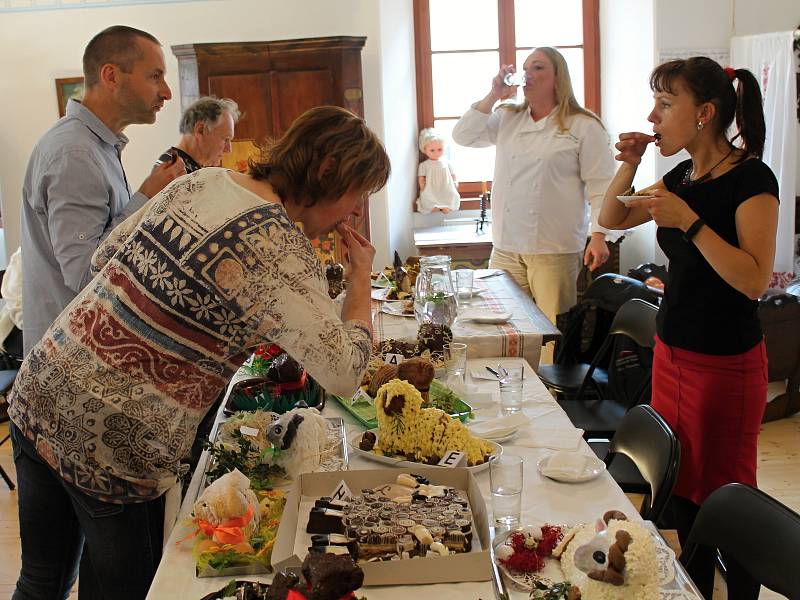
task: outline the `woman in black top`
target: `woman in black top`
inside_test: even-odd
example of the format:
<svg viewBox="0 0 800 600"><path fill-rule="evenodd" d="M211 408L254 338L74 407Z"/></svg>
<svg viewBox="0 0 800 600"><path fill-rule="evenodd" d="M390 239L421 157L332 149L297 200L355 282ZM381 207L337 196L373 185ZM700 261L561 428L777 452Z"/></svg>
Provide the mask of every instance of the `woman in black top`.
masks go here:
<svg viewBox="0 0 800 600"><path fill-rule="evenodd" d="M669 259L669 279L659 313L653 375L652 405L668 421L681 442L682 460L673 504L680 540L684 544L700 504L715 489L731 481L756 485L757 438L766 400L767 374L765 345L756 312L758 299L768 286L772 275L778 214L778 184L772 172L760 159L764 147L765 129L760 90L755 78L747 69L724 69L706 56L662 63L650 76L656 104L647 119L653 124L653 135L638 132L622 133L616 147L621 165L606 194L598 223L612 229L625 229L653 220L658 224L657 241ZM644 151L653 141L665 157L684 149L691 155L650 188L649 196L626 204L615 198L629 190ZM696 574L701 591L713 588L713 570L709 559L705 570ZM738 133L732 141L725 134L735 118Z"/></svg>

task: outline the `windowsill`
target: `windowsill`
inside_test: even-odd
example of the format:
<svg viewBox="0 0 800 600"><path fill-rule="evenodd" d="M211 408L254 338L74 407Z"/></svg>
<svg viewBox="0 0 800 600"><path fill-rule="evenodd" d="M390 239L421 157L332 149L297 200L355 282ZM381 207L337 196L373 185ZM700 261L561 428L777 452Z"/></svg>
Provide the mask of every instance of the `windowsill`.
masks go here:
<svg viewBox="0 0 800 600"><path fill-rule="evenodd" d="M436 226L418 228L413 231L415 245L419 248L438 246L491 244L492 239L491 232L491 222L485 222L482 231L476 231L476 219L460 218L446 220L444 224Z"/></svg>

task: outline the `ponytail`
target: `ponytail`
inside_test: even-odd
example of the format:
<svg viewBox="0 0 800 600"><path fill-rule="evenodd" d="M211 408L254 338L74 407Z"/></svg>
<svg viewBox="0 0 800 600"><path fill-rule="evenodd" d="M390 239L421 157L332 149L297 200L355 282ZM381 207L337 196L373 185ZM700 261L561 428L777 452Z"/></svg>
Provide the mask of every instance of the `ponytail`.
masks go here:
<svg viewBox="0 0 800 600"><path fill-rule="evenodd" d="M766 131L761 92L758 82L752 73L746 69L736 69L735 74L738 81L736 88L736 101L735 120L738 133L733 139L742 138L742 147L747 153L755 156L760 159L763 155Z"/></svg>

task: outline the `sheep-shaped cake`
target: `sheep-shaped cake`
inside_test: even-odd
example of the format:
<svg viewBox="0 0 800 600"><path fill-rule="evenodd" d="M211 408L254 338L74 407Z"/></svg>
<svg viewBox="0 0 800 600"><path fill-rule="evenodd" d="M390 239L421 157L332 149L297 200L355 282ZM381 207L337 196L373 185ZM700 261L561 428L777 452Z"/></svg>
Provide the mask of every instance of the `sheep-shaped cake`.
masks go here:
<svg viewBox="0 0 800 600"><path fill-rule="evenodd" d="M472 466L486 462L493 451L493 446L485 440L473 436L466 426L440 409L430 408L422 408L423 401L420 392L408 382L398 379L393 379L386 383L379 389L375 402L378 425L378 439L372 451L387 455L400 455L409 460L429 464L437 464L448 451L460 451L466 454L468 465Z"/></svg>

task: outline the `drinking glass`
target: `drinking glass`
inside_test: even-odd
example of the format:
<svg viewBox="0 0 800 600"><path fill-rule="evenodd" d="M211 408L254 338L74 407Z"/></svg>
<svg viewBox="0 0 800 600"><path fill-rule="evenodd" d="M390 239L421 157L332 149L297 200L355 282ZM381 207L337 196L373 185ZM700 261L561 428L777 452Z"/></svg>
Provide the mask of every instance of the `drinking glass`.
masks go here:
<svg viewBox="0 0 800 600"><path fill-rule="evenodd" d="M499 381L501 408L504 413L514 413L520 411L522 407L524 384L524 366L515 364L511 365L501 365L497 366L500 374Z"/></svg>
<svg viewBox="0 0 800 600"><path fill-rule="evenodd" d="M467 344L455 342L451 342L444 345L444 357L448 378L457 378L461 383L465 382L467 356Z"/></svg>
<svg viewBox="0 0 800 600"><path fill-rule="evenodd" d="M524 86L526 82L526 75L524 71L521 72L509 73L505 75L503 81L505 85L510 86Z"/></svg>
<svg viewBox="0 0 800 600"><path fill-rule="evenodd" d="M459 302L468 300L472 297L474 272L472 269L459 269L455 271L457 297L458 297Z"/></svg>
<svg viewBox="0 0 800 600"><path fill-rule="evenodd" d="M523 459L519 456L505 453L490 463L490 488L492 499L492 504L495 526L509 529L519 525L521 516L521 502L523 487Z"/></svg>

